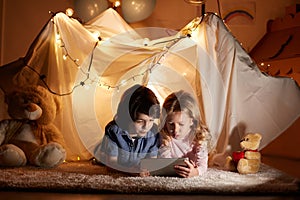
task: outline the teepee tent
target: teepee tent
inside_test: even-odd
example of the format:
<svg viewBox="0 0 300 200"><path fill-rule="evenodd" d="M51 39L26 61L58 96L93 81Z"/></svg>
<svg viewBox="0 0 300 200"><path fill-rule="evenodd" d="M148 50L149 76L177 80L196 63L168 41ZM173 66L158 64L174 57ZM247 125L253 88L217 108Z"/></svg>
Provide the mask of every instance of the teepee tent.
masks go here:
<svg viewBox="0 0 300 200"><path fill-rule="evenodd" d="M207 123L212 135L212 146L220 156L231 146L231 150L235 150L243 134L247 132L259 132L264 136L260 148L264 147L277 137L293 123L300 116L300 92L298 86L291 78L274 78L261 73L253 61L227 29L220 18L213 14L207 14L200 18L196 18L179 32L158 28L137 29L133 30L114 10L108 9L96 18L84 25L62 13L58 13L49 21L33 44L24 60L23 66L17 68L13 81L23 80L30 74L36 74L26 81L47 86L51 92L61 96L65 107L56 122L67 142L68 148L68 156L71 160L77 157L88 159L93 156L93 148L103 137L105 124L111 120L116 110L120 97L125 90L134 84L143 84L151 88L157 95L162 103L164 98L172 92L183 89L191 92L198 101L202 119ZM94 37L95 32L100 32L100 41L98 35ZM5 90L7 85L1 83L1 87ZM10 69L9 64L2 69Z"/></svg>

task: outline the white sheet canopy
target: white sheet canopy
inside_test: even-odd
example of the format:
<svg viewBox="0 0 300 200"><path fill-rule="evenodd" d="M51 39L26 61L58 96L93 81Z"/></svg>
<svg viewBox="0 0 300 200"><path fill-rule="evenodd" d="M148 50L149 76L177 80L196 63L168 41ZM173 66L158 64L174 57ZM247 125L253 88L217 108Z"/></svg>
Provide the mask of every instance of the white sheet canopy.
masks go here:
<svg viewBox="0 0 300 200"><path fill-rule="evenodd" d="M84 25L62 13L57 13L46 25L29 50L24 60L26 64L16 74L14 81L18 82L30 76L29 82L47 86L51 91L60 95L63 101L63 112L57 117L56 124L61 130L67 143L69 160L91 158L94 145L102 139L105 124L111 120L116 110L117 104L123 91L134 84L143 84L148 86L157 94L162 104L164 98L173 91L183 89L192 93L198 100L203 120L207 123L212 135L212 145L221 156L231 145L231 150L237 150L240 138L247 132L259 132L264 136L260 148L264 147L277 137L299 117L300 111L300 93L299 88L293 80L288 78L275 78L262 74L253 61L227 29L220 18L213 14L207 14L202 18L195 19L178 32L162 28L146 28L133 30L113 9L108 9L96 18ZM96 32L100 33L101 41L95 36ZM46 85L41 80L41 75L46 75L43 79Z"/></svg>

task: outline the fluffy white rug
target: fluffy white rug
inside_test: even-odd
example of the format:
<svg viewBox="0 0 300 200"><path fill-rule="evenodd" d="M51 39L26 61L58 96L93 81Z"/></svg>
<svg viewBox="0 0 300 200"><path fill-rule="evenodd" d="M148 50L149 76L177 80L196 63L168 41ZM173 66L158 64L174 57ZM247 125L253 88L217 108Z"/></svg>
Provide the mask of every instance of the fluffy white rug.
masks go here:
<svg viewBox="0 0 300 200"><path fill-rule="evenodd" d="M260 170L257 174L243 175L234 172L230 172L215 168L209 168L207 173L204 176L191 178L165 177L136 177L110 171L106 167L91 164L91 162L68 162L54 169L44 169L32 167L10 168L0 168L0 190L13 190L38 191L61 192L97 192L120 193L147 193L172 194L176 193L203 194L267 194L290 194L292 193L299 194L299 180L289 176L277 170L266 165L262 165Z"/></svg>

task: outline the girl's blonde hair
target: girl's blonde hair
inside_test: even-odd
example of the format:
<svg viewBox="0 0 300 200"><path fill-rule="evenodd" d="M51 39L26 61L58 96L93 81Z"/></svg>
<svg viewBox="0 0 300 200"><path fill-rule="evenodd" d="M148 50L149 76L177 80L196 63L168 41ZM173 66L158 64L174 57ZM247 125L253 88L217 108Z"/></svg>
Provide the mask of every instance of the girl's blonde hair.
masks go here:
<svg viewBox="0 0 300 200"><path fill-rule="evenodd" d="M168 115L174 112L186 112L193 120L193 124L191 128L193 130L190 132L194 133L194 137L193 141L194 141L196 145L200 145L205 141L209 139L210 135L209 131L206 125L202 122L200 114L200 112L198 104L191 94L182 90L180 90L180 91L172 93L166 98L163 104L161 119L162 126L160 131L161 135L162 145L168 145L168 143L171 139L171 135L167 130L165 123L166 119Z"/></svg>

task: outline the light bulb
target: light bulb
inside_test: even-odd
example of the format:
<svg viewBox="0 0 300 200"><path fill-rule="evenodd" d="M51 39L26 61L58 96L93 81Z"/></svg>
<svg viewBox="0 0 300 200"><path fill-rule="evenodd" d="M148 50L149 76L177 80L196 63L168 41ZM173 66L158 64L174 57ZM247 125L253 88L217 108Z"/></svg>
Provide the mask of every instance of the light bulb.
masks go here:
<svg viewBox="0 0 300 200"><path fill-rule="evenodd" d="M93 31L93 37L98 40L100 36L100 32L99 31L95 31L94 33Z"/></svg>
<svg viewBox="0 0 300 200"><path fill-rule="evenodd" d="M144 46L148 46L150 41L149 38L144 38L143 43Z"/></svg>
<svg viewBox="0 0 300 200"><path fill-rule="evenodd" d="M58 32L55 36L56 40L56 44L58 44L60 46L62 44L61 37L59 33Z"/></svg>
<svg viewBox="0 0 300 200"><path fill-rule="evenodd" d="M114 2L113 5L115 7L119 7L121 5L120 0L119 2L118 0Z"/></svg>
<svg viewBox="0 0 300 200"><path fill-rule="evenodd" d="M71 8L67 8L66 11L66 15L70 17L73 16L74 12L75 11Z"/></svg>

